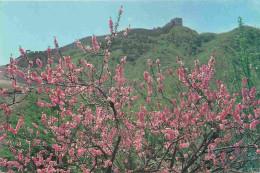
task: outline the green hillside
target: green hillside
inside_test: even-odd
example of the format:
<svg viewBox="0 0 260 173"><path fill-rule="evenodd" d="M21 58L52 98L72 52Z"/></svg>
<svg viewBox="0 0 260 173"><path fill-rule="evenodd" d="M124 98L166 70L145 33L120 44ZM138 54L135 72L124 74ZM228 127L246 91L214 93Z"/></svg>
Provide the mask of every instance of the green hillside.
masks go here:
<svg viewBox="0 0 260 173"><path fill-rule="evenodd" d="M193 66L195 60L199 60L203 64L207 63L212 52L214 52L216 56L216 68L215 79L221 80L231 88L231 85L234 80L234 74L242 78L241 67L241 62L239 59L239 54L243 54L250 57L250 59L254 58L253 70L256 75L260 74L258 66L260 66L260 57L258 53L260 50L260 30L256 28L248 26L243 26L241 32L241 28L237 28L225 33L218 34L210 33L205 33L199 34L194 30L187 27L179 26L166 26L170 24L166 24L164 27L155 29L132 29L125 39L122 35L123 32L119 32L119 37L113 44L111 56L109 59L110 67L115 67L125 55L127 56L126 75L130 80L141 78L143 73L147 68L147 59L151 59L153 60L160 59L160 62L163 68L171 68L175 70L177 66L176 60L176 56L180 57L188 67ZM72 43L60 48L61 52L63 56L71 56L72 62L79 62L83 58L92 63L98 68L103 58L82 52L76 45L76 43ZM32 52L27 54L30 60L35 60L40 57L44 65L47 61L46 51L40 51L38 52ZM241 52L240 42L238 38L242 31L245 37L243 41L247 48L247 54ZM91 45L91 36L80 39L83 46ZM19 56L19 61L18 66L24 67L28 66L26 61ZM102 43L101 48L106 45L105 36L98 36L97 40ZM55 61L58 62L58 57L55 48L51 51ZM256 86L259 86L258 80L256 84Z"/></svg>
<svg viewBox="0 0 260 173"><path fill-rule="evenodd" d="M237 42L237 37L239 33L238 29L235 29L229 32L220 34L206 33L199 34L195 31L186 27L176 26L173 27L167 32L159 34L153 34L144 29L134 30L125 38L116 42L112 50L112 53L110 59L110 64L114 66L125 56L127 56L126 74L131 79L139 78L147 67L147 59L151 59L154 60L159 59L163 67L175 69L177 67L176 56L179 56L188 66L193 66L195 60L199 60L202 64L207 63L213 51L216 55L216 73L215 75L216 79L220 79L229 85L232 80L231 72L232 62L235 62L239 71L239 63L237 59L237 52L239 52L239 46ZM244 27L248 40L248 45L252 53L259 52L260 39L260 30L252 27ZM99 58L84 54L79 48L74 49L68 50L62 53L64 55L71 56L73 62L78 62L83 57L97 66L100 64L101 58ZM90 45L90 41L86 43L82 45ZM255 59L260 59L259 55L256 55ZM106 42L100 41L104 44Z"/></svg>

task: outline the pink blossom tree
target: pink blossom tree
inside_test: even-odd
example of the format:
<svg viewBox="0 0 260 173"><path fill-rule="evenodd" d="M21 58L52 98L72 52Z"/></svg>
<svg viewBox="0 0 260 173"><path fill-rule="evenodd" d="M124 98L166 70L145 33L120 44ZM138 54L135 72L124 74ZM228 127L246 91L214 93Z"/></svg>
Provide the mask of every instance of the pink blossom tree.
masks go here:
<svg viewBox="0 0 260 173"><path fill-rule="evenodd" d="M246 85L246 79L243 79L245 85L241 92L242 102L236 100L240 93L230 94L221 81L215 81L218 89L212 90L209 84L215 71L215 56L213 52L208 64L201 65L195 60L195 67L192 71L186 68L181 59L177 57L179 67L174 75L173 69L163 70L159 61L148 60L149 71L143 72L143 82L130 81L125 78L124 71L127 58L123 57L120 64L115 69L111 69L108 64L113 43L118 36L117 29L123 9L119 9L119 16L114 26L112 19L109 19L109 26L111 35L106 37L107 45L101 50L101 45L94 35L92 39L92 46L83 46L79 40L76 41L77 45L86 55L93 54L100 58L102 68L96 68L92 63L82 59L81 64L71 63L70 57L61 54L56 38L54 38L54 43L60 58L58 63L54 65L50 48L47 49L48 56L47 65L43 66L42 62L39 58L35 64L29 60L25 52L20 48L23 58L28 60L28 72L21 71L17 66L18 60L10 59L10 63L6 69L11 79L11 85L13 89L24 93L24 97L13 99L11 103L3 104L1 109L7 119L13 114L10 106L17 103L26 98L26 93L33 92L38 95L45 95L38 98L38 107L43 110L40 124L31 121L33 128L26 127L23 120L25 115L20 115L15 128L6 120L0 127L0 143L10 149L14 156L14 160L8 160L1 156L0 163L2 167L7 167L9 171L15 170L19 172L71 172L75 169L79 172L171 172L216 172L241 169L248 161L259 160L259 123L260 101L255 97L258 93L254 87L249 91ZM44 107L55 109L55 114L45 114ZM18 76L26 81L27 86L17 83ZM126 37L130 30L129 26L121 37ZM41 136L48 135L51 140L46 142ZM1 89L1 95L5 95L9 90ZM172 98L169 93L175 93L179 93ZM166 81L173 86L165 86ZM18 140L12 142L13 137ZM26 150L22 147L28 145Z"/></svg>

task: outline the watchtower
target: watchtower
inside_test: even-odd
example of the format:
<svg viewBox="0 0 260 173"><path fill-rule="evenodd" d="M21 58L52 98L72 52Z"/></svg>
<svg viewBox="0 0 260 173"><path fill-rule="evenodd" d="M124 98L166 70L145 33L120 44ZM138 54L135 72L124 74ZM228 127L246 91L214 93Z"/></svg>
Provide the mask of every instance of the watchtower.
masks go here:
<svg viewBox="0 0 260 173"><path fill-rule="evenodd" d="M175 18L171 20L171 23L175 26L183 26L182 18Z"/></svg>

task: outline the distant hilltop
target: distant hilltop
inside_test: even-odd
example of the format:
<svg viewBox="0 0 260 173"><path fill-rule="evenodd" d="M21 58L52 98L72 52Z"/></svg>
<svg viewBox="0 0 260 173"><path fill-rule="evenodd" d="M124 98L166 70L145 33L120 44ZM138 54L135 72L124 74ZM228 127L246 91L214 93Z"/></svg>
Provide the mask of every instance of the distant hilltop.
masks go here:
<svg viewBox="0 0 260 173"><path fill-rule="evenodd" d="M210 52L214 52L218 58L216 68L220 69L217 75L219 77L223 77L227 83L232 83L231 79L228 73L221 73L221 69L228 69L230 66L230 62L235 62L235 65L239 65L234 56L234 51L237 51L239 47L236 37L240 32L238 28L236 28L229 32L214 34L216 33L199 33L185 26L184 19L182 18L175 18L173 17L167 22L158 27L152 28L132 28L126 39L114 40L114 44L112 52L116 53L111 54L110 62L114 65L121 62L122 57L126 56L129 63L126 73L127 75L131 76L131 80L136 78L136 73L143 71L143 66L146 62L147 58L151 58L152 60L156 60L156 58L160 58L162 66L172 65L172 67L179 67L175 63L174 57L179 56L190 65L194 64L189 61L197 59L203 64L207 62ZM93 59L92 54L84 54L78 47L74 40L72 43L60 47L60 51L62 55L71 56L72 62L77 62L82 58L94 63L101 62L95 58ZM254 50L258 51L257 46L255 45L260 45L260 33L260 29L255 28L253 27L245 26L244 31L252 41L248 46ZM47 64L47 54L46 49L39 51L32 51L25 49L28 59L34 62L39 58L42 62L43 67ZM28 64L27 59L20 56L18 59L18 69L27 73ZM88 36L83 38L79 39L83 46L91 45L92 36ZM59 63L60 56L55 49L51 49L51 53L54 63ZM97 40L102 43L103 48L107 43L105 39L106 35L97 36ZM3 77L8 75L5 71L5 66L0 66L0 70L4 75L0 77L0 83L4 83L1 79L6 79ZM121 38L124 31L120 31L117 35ZM18 82L22 82L25 80L17 78ZM99 63L94 65L100 67ZM227 62L231 57L231 60ZM53 67L57 64L53 64ZM8 77L6 80L10 80Z"/></svg>
<svg viewBox="0 0 260 173"><path fill-rule="evenodd" d="M176 17L176 18L171 19L171 21L162 27L153 28L153 29L136 28L132 28L130 34L130 35L135 33L138 34L144 34L152 36L159 36L159 35L168 33L173 27L178 26L182 27L183 26L183 22L182 18L180 18ZM37 58L42 59L43 65L46 65L47 61L47 58L43 58L43 57L47 57L47 53L46 50L40 51L36 51L26 50L26 52L34 62ZM60 46L60 51L63 52L74 49L78 49L77 44L74 42L73 42L61 47ZM26 68L28 65L27 61L20 56L18 58L18 66ZM92 36L88 36L78 40L84 45L86 45L91 44L91 40ZM56 49L52 49L51 54L55 57L53 58L57 61L58 54L56 54ZM100 41L105 40L105 37L108 35L101 35L96 38ZM122 35L124 31L121 31L117 34Z"/></svg>
<svg viewBox="0 0 260 173"><path fill-rule="evenodd" d="M163 27L168 27L179 26L183 26L182 18L175 18L173 19L168 23Z"/></svg>
<svg viewBox="0 0 260 173"><path fill-rule="evenodd" d="M176 18L171 19L171 21L164 26L163 27L159 27L151 29L137 28L132 28L131 31L132 32L136 30L145 30L149 35L149 33L156 34L156 32L159 36L162 32L164 33L170 30L172 27L177 26L183 26L183 22L182 18L180 18L176 17ZM77 48L77 46L75 42L73 42L71 43L66 45L60 48L63 51L65 51L72 48ZM91 36L87 36L87 37L79 39L82 43L90 42L92 37ZM46 54L46 50L42 51L34 51L26 50L26 53L33 53ZM100 35L99 34L98 39L104 40L107 35ZM120 34L124 33L122 31L118 33ZM56 51L55 49L54 51Z"/></svg>

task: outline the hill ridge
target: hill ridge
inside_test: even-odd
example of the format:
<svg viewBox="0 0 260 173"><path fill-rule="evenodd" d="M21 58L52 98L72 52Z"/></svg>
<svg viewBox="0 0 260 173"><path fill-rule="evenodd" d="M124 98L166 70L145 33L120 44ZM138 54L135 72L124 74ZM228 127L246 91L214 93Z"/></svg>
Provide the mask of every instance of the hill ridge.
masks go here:
<svg viewBox="0 0 260 173"><path fill-rule="evenodd" d="M147 32L148 36L149 34L154 35L158 35L169 32L170 29L175 26L183 26L182 22L182 18L177 17L172 19L171 20L171 21L167 23L162 27L159 27L151 29L139 28L135 28L131 29L131 32L139 31L143 31ZM77 44L75 42L71 42L71 43L65 45L59 48L61 52L65 52L72 49L76 49L77 48ZM41 55L45 56L47 55L47 51L45 50L41 50L43 51L32 51L28 52L28 56L37 57L38 57ZM79 40L82 44L86 44L91 41L92 36L87 36L85 37L79 39ZM20 57L17 57L18 61L18 66L25 67L29 66L28 65L26 62L21 60L22 56L18 56ZM103 34L105 35L100 35L96 36L99 41L103 41L108 34ZM51 49L51 52L54 57L56 57L56 49ZM117 32L119 36L123 34L124 31ZM35 61L37 59L33 58L31 58ZM44 65L46 64L46 60L43 64Z"/></svg>

